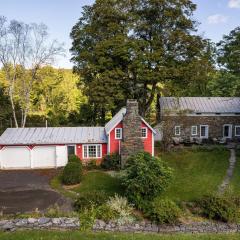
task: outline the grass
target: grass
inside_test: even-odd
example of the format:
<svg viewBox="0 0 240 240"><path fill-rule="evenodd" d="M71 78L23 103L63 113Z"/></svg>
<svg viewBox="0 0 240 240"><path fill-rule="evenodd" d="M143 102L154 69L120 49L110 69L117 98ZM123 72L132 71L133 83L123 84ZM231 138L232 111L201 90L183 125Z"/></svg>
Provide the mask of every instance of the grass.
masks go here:
<svg viewBox="0 0 240 240"><path fill-rule="evenodd" d="M239 149L236 153L237 161L235 165L233 176L233 177L230 183L230 191L233 191L234 194L238 196L240 196L240 151Z"/></svg>
<svg viewBox="0 0 240 240"><path fill-rule="evenodd" d="M147 234L134 234L130 233L126 234L120 233L85 233L77 231L65 231L67 232L59 231L19 231L12 233L0 233L0 240L23 240L27 239L36 240L78 240L78 239L85 240L194 240L239 240L240 236L239 234L181 234L169 235Z"/></svg>
<svg viewBox="0 0 240 240"><path fill-rule="evenodd" d="M123 190L119 179L115 177L113 177L107 173L102 171L90 171L92 172L87 172L83 177L81 184L77 187L72 189L74 191L78 193L81 193L95 191L103 191L107 193L110 197L116 193L121 194Z"/></svg>
<svg viewBox="0 0 240 240"><path fill-rule="evenodd" d="M192 201L200 198L204 195L214 193L224 178L228 165L229 151L225 149L220 149L216 149L208 150L180 150L176 152L165 153L161 155L161 158L171 166L174 170L174 177L167 191L162 195L176 201Z"/></svg>

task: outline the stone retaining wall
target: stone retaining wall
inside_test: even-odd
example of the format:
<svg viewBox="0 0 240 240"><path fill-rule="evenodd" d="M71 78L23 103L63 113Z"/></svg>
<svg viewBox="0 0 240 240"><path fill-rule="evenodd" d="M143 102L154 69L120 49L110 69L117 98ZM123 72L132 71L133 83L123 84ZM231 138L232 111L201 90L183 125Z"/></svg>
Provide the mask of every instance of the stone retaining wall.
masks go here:
<svg viewBox="0 0 240 240"><path fill-rule="evenodd" d="M79 219L77 218L48 218L42 217L44 218L37 218L39 219L34 218L20 219L4 220L0 220L0 231L14 231L18 229L63 229L61 230L68 229L70 230L79 229L80 225Z"/></svg>
<svg viewBox="0 0 240 240"><path fill-rule="evenodd" d="M157 225L149 223L144 222L125 225L119 225L113 222L111 223L106 223L98 219L93 227L94 232L95 231L105 231L128 232L138 232L161 233L215 233L225 233L240 232L240 224L214 223L216 222L206 222L187 224L165 225Z"/></svg>
<svg viewBox="0 0 240 240"><path fill-rule="evenodd" d="M212 222L206 222L186 224L166 225L157 225L145 222L141 222L137 223L121 225L114 222L106 223L100 220L96 220L92 230L95 231L125 232L138 232L159 233L163 234L168 233L231 233L240 232L240 224L232 224ZM20 219L4 220L0 220L0 231L14 231L20 229L32 230L34 229L39 230L37 229L54 230L54 229L61 230L79 230L80 226L79 218L47 218L43 217L38 219L34 218Z"/></svg>

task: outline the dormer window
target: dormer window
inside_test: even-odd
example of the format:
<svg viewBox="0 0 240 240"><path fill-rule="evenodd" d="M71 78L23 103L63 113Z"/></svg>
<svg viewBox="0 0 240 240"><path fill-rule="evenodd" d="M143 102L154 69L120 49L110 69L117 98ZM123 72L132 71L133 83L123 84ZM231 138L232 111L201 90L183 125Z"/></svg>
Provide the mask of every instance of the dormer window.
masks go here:
<svg viewBox="0 0 240 240"><path fill-rule="evenodd" d="M115 128L115 139L122 139L122 128Z"/></svg>

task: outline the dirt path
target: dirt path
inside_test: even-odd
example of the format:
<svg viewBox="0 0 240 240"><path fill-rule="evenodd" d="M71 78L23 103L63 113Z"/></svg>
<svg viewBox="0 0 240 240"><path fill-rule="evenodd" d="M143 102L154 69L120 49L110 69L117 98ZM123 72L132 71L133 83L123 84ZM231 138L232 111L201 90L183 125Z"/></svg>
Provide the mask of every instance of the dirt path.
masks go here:
<svg viewBox="0 0 240 240"><path fill-rule="evenodd" d="M236 161L236 155L235 148L231 148L229 149L231 154L230 155L229 162L229 166L225 177L222 183L219 187L218 192L220 193L224 193L224 192L229 184L231 179L233 175L235 165Z"/></svg>

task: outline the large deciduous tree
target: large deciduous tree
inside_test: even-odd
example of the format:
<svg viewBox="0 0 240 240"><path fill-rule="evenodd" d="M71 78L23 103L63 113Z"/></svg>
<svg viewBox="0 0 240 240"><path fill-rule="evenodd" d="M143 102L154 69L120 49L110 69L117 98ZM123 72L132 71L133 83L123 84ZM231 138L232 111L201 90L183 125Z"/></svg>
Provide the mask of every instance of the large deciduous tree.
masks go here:
<svg viewBox="0 0 240 240"><path fill-rule="evenodd" d="M30 110L30 102L33 85L37 78L37 73L42 66L52 63L57 55L63 53L63 48L56 40L52 41L48 41L48 35L47 26L43 24L27 24L13 20L9 24L5 17L0 17L0 62L3 67L7 84L8 93L11 104L12 111L15 127L24 127ZM21 110L21 115L19 120L16 111L16 105L17 101ZM21 87L21 94L19 95L20 99L16 99L16 91Z"/></svg>
<svg viewBox="0 0 240 240"><path fill-rule="evenodd" d="M82 76L85 86L85 92L89 98L89 102L95 106L95 115L100 112L103 122L107 108L114 111L123 105L127 98L134 98L138 99L140 107L140 114L144 116L153 102L154 98L159 90L159 85L163 83L167 86L175 84L181 88L186 86L186 83L202 81L212 67L208 54L208 42L204 40L199 36L195 35L196 23L192 19L192 15L197 6L189 0L123 0L119 1L115 0L97 0L93 5L84 7L83 14L77 23L72 29L71 36L73 40L72 51L72 59L75 65L74 69Z"/></svg>

